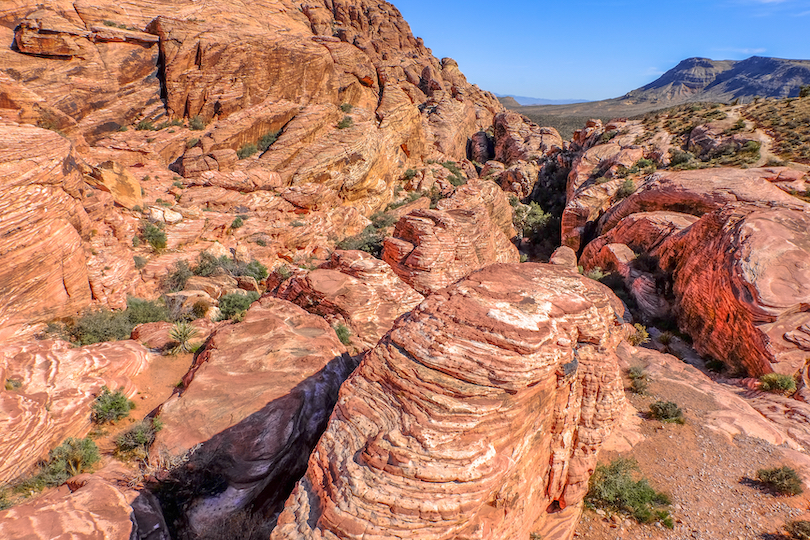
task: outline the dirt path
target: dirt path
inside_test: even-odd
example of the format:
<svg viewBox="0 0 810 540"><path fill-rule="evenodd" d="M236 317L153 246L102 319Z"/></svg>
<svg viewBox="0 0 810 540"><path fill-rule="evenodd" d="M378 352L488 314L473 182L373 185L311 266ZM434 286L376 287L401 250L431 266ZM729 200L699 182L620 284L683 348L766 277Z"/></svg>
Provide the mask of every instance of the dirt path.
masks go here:
<svg viewBox="0 0 810 540"><path fill-rule="evenodd" d="M798 519L810 519L810 501L807 493L792 497L776 496L766 491L754 480L758 469L779 466L788 463L780 448L758 439L740 436L733 439L703 426L701 421L716 405L706 396L679 385L668 385L652 382L647 396L627 394L631 404L639 411L649 410L649 404L660 399L678 403L684 411L687 421L685 425L669 424L650 419L643 420L640 431L646 439L623 456L636 458L642 472L655 488L670 495L673 502L671 510L675 523L674 530L668 530L659 525L640 525L631 520L586 511L578 527L576 538L587 540L647 539L664 540L724 539L739 540L787 540L783 528L786 522ZM600 462L608 462L619 454L605 452L600 457Z"/></svg>

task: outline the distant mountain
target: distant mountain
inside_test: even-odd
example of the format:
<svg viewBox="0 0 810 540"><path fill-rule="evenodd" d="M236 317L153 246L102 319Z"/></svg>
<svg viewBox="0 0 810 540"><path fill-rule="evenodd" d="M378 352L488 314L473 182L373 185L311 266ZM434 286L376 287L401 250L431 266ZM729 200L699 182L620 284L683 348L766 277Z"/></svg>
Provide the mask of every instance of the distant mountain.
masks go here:
<svg viewBox="0 0 810 540"><path fill-rule="evenodd" d="M682 61L655 81L645 86L627 93L622 97L593 102L563 105L525 106L517 110L530 117L552 116L588 116L604 118L632 116L689 102L715 102L728 103L733 101L748 102L757 97L766 98L797 97L801 86L810 85L810 60L793 60L755 56L741 61L723 60L718 61L704 58L690 58Z"/></svg>
<svg viewBox="0 0 810 540"><path fill-rule="evenodd" d="M494 94L504 106L509 107L514 102L518 106L547 105L561 105L586 102L589 100L579 99L549 99L529 97L524 96L506 95L498 94Z"/></svg>

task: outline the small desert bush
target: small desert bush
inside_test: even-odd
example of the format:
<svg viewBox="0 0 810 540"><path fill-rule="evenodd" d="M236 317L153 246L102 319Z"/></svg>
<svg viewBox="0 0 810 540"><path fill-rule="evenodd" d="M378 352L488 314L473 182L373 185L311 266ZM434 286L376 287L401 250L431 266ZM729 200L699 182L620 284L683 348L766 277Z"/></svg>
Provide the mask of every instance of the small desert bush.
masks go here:
<svg viewBox="0 0 810 540"><path fill-rule="evenodd" d="M631 381L630 390L637 394L643 395L646 391L649 381L649 377L645 369L640 366L634 366L628 369L628 377Z"/></svg>
<svg viewBox="0 0 810 540"><path fill-rule="evenodd" d="M802 493L802 482L795 470L787 466L766 469L759 469L757 472L757 479L770 489L777 493L785 495L796 495Z"/></svg>
<svg viewBox="0 0 810 540"><path fill-rule="evenodd" d="M15 491L22 493L41 490L50 487L61 485L70 478L88 470L100 460L100 455L97 447L93 441L89 439L68 438L59 446L50 452L48 460L42 463L34 475L23 480L15 487Z"/></svg>
<svg viewBox="0 0 810 540"><path fill-rule="evenodd" d="M635 333L629 337L629 341L632 345L637 346L646 343L650 341L650 337L648 332L645 326L638 323L634 323Z"/></svg>
<svg viewBox="0 0 810 540"><path fill-rule="evenodd" d="M135 424L127 431L117 436L115 440L116 448L116 454L120 457L126 459L144 459L147 455L149 447L154 441L157 433L164 426L160 420L151 418L147 418L142 421Z"/></svg>
<svg viewBox="0 0 810 540"><path fill-rule="evenodd" d="M685 421L682 411L675 402L668 401L658 401L650 405L650 413L652 417L662 421L667 422L683 424Z"/></svg>
<svg viewBox="0 0 810 540"><path fill-rule="evenodd" d="M265 133L260 139L257 146L258 146L259 151L263 152L265 151L276 142L281 132L280 130Z"/></svg>
<svg viewBox="0 0 810 540"><path fill-rule="evenodd" d="M244 221L242 217L237 216L233 221L230 226L231 229L236 229L240 228L244 225Z"/></svg>
<svg viewBox="0 0 810 540"><path fill-rule="evenodd" d="M674 524L665 507L670 504L670 500L665 494L658 492L651 487L647 479L643 478L637 480L633 477L638 475L638 465L634 460L623 458L618 458L606 465L598 465L590 481L589 490L585 498L586 504L592 507L607 509L628 514L641 523L648 523L659 522L667 528L673 528Z"/></svg>
<svg viewBox="0 0 810 540"><path fill-rule="evenodd" d="M542 207L537 202L531 202L527 205L518 203L513 205L514 209L513 218L513 224L519 235L534 241L540 238L546 234L546 230L552 220L552 215L543 211Z"/></svg>
<svg viewBox="0 0 810 540"><path fill-rule="evenodd" d="M623 182L619 188L616 193L616 199L623 199L628 197L633 194L636 190L633 180L628 178Z"/></svg>
<svg viewBox="0 0 810 540"><path fill-rule="evenodd" d="M246 294L235 293L225 295L219 299L219 307L221 314L221 320L229 319L233 319L248 310L251 304L260 298L257 292L249 292Z"/></svg>
<svg viewBox="0 0 810 540"><path fill-rule="evenodd" d="M133 259L133 263L134 261L135 268L139 270L144 268L147 265L148 261L145 257L139 256L134 256Z"/></svg>
<svg viewBox="0 0 810 540"><path fill-rule="evenodd" d="M353 124L353 119L349 116L345 116L338 122L337 127L339 129L345 129L350 128Z"/></svg>
<svg viewBox="0 0 810 540"><path fill-rule="evenodd" d="M106 386L103 386L101 393L96 398L91 407L93 421L98 424L111 423L126 417L130 414L130 410L134 408L135 404L123 393L123 388L113 392Z"/></svg>
<svg viewBox="0 0 810 540"><path fill-rule="evenodd" d="M64 339L79 345L87 345L95 343L128 339L134 327L142 323L164 321L168 320L168 313L164 305L156 301L150 301L129 297L127 301L127 309L123 311L93 310L83 313L81 317L66 324L61 324L54 325L54 332L58 334Z"/></svg>
<svg viewBox="0 0 810 540"><path fill-rule="evenodd" d="M352 111L353 107L350 103L344 103L340 105L340 110L345 113L349 113Z"/></svg>
<svg viewBox="0 0 810 540"><path fill-rule="evenodd" d="M6 379L5 382L4 387L6 391L15 391L22 387L22 381L15 379Z"/></svg>
<svg viewBox="0 0 810 540"><path fill-rule="evenodd" d="M237 152L237 157L240 159L245 159L253 155L258 152L258 148L256 144L251 143L247 143L239 148Z"/></svg>
<svg viewBox="0 0 810 540"><path fill-rule="evenodd" d="M409 180L413 179L416 176L417 172L414 168L410 168L405 171L404 176L405 179Z"/></svg>
<svg viewBox="0 0 810 540"><path fill-rule="evenodd" d="M183 290L188 280L194 275L187 261L183 260L176 261L172 269L163 280L162 285L162 289L168 292L177 292Z"/></svg>
<svg viewBox="0 0 810 540"><path fill-rule="evenodd" d="M189 128L192 130L199 131L205 129L206 123L202 116L197 115L190 119L189 124Z"/></svg>
<svg viewBox="0 0 810 540"><path fill-rule="evenodd" d="M793 539L800 540L810 540L810 521L802 520L789 522L785 527L786 531L790 534ZM810 85L806 88L810 89Z"/></svg>
<svg viewBox="0 0 810 540"><path fill-rule="evenodd" d="M765 391L781 394L788 394L796 391L796 384L794 379L791 376L777 373L769 373L760 377L760 388Z"/></svg>
<svg viewBox="0 0 810 540"><path fill-rule="evenodd" d="M169 336L176 344L171 352L172 354L187 353L192 351L191 340L198 335L198 330L190 323L185 321L181 321L174 324L173 328L169 331Z"/></svg>
<svg viewBox="0 0 810 540"><path fill-rule="evenodd" d="M141 233L143 237L144 241L148 242L154 250L161 250L167 247L167 237L164 231L154 224L148 222L143 224Z"/></svg>
<svg viewBox="0 0 810 540"><path fill-rule="evenodd" d="M605 272L601 267L597 266L588 271L585 275L587 277L594 280L599 281L611 273L609 272Z"/></svg>
<svg viewBox="0 0 810 540"><path fill-rule="evenodd" d="M350 345L350 331L348 327L341 323L337 323L334 327L335 332L340 341L344 345Z"/></svg>

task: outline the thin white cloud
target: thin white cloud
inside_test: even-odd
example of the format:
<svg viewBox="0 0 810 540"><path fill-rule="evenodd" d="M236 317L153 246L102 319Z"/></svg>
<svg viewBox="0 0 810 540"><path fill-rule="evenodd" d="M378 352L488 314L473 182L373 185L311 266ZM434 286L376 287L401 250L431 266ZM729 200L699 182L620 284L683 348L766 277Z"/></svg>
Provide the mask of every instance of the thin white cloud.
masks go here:
<svg viewBox="0 0 810 540"><path fill-rule="evenodd" d="M743 54L759 54L763 53L768 50L764 48L723 48L721 49L714 49L715 51L722 52L727 52Z"/></svg>

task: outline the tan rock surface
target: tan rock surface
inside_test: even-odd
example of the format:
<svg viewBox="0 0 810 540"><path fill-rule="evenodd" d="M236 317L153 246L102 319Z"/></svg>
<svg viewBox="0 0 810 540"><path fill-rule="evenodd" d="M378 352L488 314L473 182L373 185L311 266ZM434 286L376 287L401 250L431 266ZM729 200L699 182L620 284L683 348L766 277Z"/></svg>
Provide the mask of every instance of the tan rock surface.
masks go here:
<svg viewBox="0 0 810 540"><path fill-rule="evenodd" d="M394 538L411 535L421 538L519 538L535 532L549 539L571 538L597 450L624 404L614 350L622 336L607 294L598 285L571 270L548 265L492 265L428 299L394 327L345 384L328 428L311 456L307 472L290 497L271 538ZM565 524L549 516L552 500L567 509Z"/></svg>
<svg viewBox="0 0 810 540"><path fill-rule="evenodd" d="M19 388L11 390L0 389L0 430L5 434L0 441L0 453L5 457L0 464L0 482L6 483L29 470L67 437L84 437L91 428L90 408L95 397L105 385L114 390L122 387L130 398L138 391L130 380L147 368L150 358L146 348L132 341L105 343L72 349L68 343L60 341L34 341L0 347L0 381L18 381Z"/></svg>
<svg viewBox="0 0 810 540"><path fill-rule="evenodd" d="M327 263L303 276L294 276L273 294L277 297L295 303L310 312L323 317L333 326L343 324L350 329L350 343L362 351L373 348L399 317L421 303L424 297L403 282L386 263L362 251L335 251Z"/></svg>
<svg viewBox="0 0 810 540"><path fill-rule="evenodd" d="M432 210L417 210L401 218L397 224L393 236L385 239L382 257L400 278L421 294L429 294L449 285L464 276L489 264L497 262L518 262L519 256L518 251L501 231L495 227L485 206L478 206L467 209L455 209L446 211Z"/></svg>
<svg viewBox="0 0 810 540"><path fill-rule="evenodd" d="M70 488L66 485L51 491L45 495L0 512L0 537L21 540L129 540L134 525L130 518L132 511L130 504L131 495L110 483L93 475L84 475L73 480Z"/></svg>
<svg viewBox="0 0 810 540"><path fill-rule="evenodd" d="M339 341L333 329L323 320L286 301L267 297L254 304L241 323L217 329L184 378L184 390L161 406L160 417L165 425L151 450L153 461L165 454L177 456L202 443L193 455L192 468L205 464L203 473L224 482L223 491L215 495L200 493L199 497L173 502L188 510L185 517L192 528L202 529L253 503L271 509L286 496L285 486L303 472L308 454L320 435L336 399L339 386L356 365Z"/></svg>

